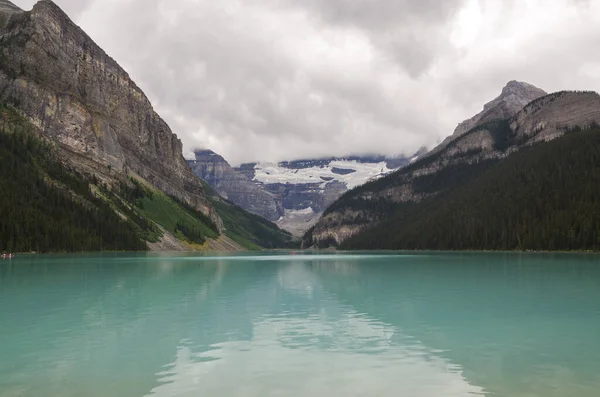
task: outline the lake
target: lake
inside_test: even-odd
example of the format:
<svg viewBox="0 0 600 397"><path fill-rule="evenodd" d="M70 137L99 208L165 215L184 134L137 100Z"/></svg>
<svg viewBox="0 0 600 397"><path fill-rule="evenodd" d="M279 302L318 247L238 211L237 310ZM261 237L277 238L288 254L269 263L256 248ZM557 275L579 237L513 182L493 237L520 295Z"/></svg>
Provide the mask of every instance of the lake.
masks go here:
<svg viewBox="0 0 600 397"><path fill-rule="evenodd" d="M314 396L426 396L597 397L600 389L600 256L584 254L445 253L292 255L275 252L244 256L132 254L51 256L20 256L11 261L0 261L0 397L193 396Z"/></svg>

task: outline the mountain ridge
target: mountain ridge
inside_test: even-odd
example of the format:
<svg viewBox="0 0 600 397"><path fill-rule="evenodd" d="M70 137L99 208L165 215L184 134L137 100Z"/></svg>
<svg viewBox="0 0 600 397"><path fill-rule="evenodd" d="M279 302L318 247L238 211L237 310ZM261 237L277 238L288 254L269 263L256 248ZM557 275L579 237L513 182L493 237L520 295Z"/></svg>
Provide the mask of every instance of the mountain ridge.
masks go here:
<svg viewBox="0 0 600 397"><path fill-rule="evenodd" d="M304 159L274 163L263 162L257 163L246 163L234 168L221 156L208 149L195 151L195 159L187 160L195 173L223 196L250 212L275 222L279 227L289 231L299 237L315 222L325 209L347 190L353 187L383 176L413 161L425 152L423 148L411 157L374 155Z"/></svg>
<svg viewBox="0 0 600 397"><path fill-rule="evenodd" d="M338 245L386 217L398 203L417 203L466 182L483 170L474 166L478 164L491 164L501 160L523 148L559 137L572 130L590 128L600 121L600 96L592 92L560 92L536 98L511 117L500 119L484 120L459 136L447 140L412 164L379 181L367 184L345 194L325 212L323 216L304 238L304 245Z"/></svg>
<svg viewBox="0 0 600 397"><path fill-rule="evenodd" d="M261 188L254 183L245 175L234 170L223 157L210 150L196 150L194 153L195 158L187 161L196 175L205 181L223 197L235 203L248 211L271 221L277 221L283 214L282 202L281 198Z"/></svg>
<svg viewBox="0 0 600 397"><path fill-rule="evenodd" d="M64 228L82 234L82 243L47 245L47 236L36 236L35 247L18 246L23 250L41 247L46 251L58 250L103 249L103 242L112 244L106 248L144 247L157 250L256 249L262 246L286 245L293 238L273 224L254 217L238 207L215 200L189 166L182 155L182 142L153 108L149 100L124 69L101 48L51 0L41 0L29 11L23 11L3 0L0 7L0 104L3 114L1 138L11 140L16 131L28 130L14 145L25 153L30 145L48 146L41 159L19 160L32 170L24 185L40 180L59 189L55 194L72 206L88 201L91 214L103 213L108 208L115 212L110 223L81 224L80 219L72 218ZM0 240L3 246L16 235L22 235L22 224L28 219L16 219L9 210L4 216L2 225L6 232ZM134 241L126 246L111 243L110 235L122 229L126 231L127 239L144 241L142 245ZM35 221L35 210L41 204L32 201L23 209ZM39 165L45 162L57 169L57 176L46 177L46 171ZM7 208L15 208L14 197L5 197ZM60 182L67 174L75 191ZM50 204L47 211L59 211ZM12 183L2 179L0 174L0 183Z"/></svg>
<svg viewBox="0 0 600 397"><path fill-rule="evenodd" d="M3 46L0 81L1 99L16 106L45 136L59 143L65 154L75 168L88 168L78 160L77 154L93 160L99 165L126 173L132 172L147 180L156 187L179 198L218 221L218 217L209 207L200 184L189 169L182 155L182 143L153 109L147 97L115 60L108 55L52 1L41 0L28 12L24 12L13 18L0 35Z"/></svg>

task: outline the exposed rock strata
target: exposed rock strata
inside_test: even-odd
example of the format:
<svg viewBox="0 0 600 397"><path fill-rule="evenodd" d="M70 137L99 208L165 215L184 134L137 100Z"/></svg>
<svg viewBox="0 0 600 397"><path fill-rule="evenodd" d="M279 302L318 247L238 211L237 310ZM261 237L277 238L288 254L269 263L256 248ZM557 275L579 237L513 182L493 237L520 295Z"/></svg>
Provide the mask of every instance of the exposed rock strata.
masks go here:
<svg viewBox="0 0 600 397"><path fill-rule="evenodd" d="M110 169L124 175L132 173L140 176L159 189L178 198L213 218L220 225L219 219L205 198L202 186L189 167L182 155L182 143L163 120L154 111L148 99L118 64L111 58L81 29L73 23L63 11L50 0L41 0L28 12L22 12L6 0L1 0L0 5L0 99L13 104L34 124L45 137L59 144L64 156L63 161L76 168ZM79 160L85 159L85 166Z"/></svg>
<svg viewBox="0 0 600 397"><path fill-rule="evenodd" d="M496 102L495 107L500 110L493 114L500 118L490 119L488 115L479 115L460 125L455 134L414 164L387 177L384 182L370 189L360 189L350 198L354 200L382 200L394 203L417 202L437 192L424 193L415 189L415 182L424 177L438 173L448 167L463 164L475 164L483 161L501 159L516 151L539 142L552 140L578 128L586 129L595 124L600 124L600 96L593 92L559 92L537 98L517 110L517 105L525 100L520 101L513 95L509 95L510 101L505 104ZM311 232L309 238L304 243L310 245L315 243L335 240L338 244L354 234L358 233L379 220L378 216L366 210L356 211L342 206L322 217ZM524 99L530 95L536 96L540 93L527 84ZM513 89L514 81L503 90L503 95Z"/></svg>
<svg viewBox="0 0 600 397"><path fill-rule="evenodd" d="M195 151L195 159L188 162L195 174L199 177L203 179L219 193L223 197L231 201L249 212L263 217L272 221L277 221L284 213L282 199L279 195L270 193L251 181L247 176L234 170L223 157L209 150Z"/></svg>

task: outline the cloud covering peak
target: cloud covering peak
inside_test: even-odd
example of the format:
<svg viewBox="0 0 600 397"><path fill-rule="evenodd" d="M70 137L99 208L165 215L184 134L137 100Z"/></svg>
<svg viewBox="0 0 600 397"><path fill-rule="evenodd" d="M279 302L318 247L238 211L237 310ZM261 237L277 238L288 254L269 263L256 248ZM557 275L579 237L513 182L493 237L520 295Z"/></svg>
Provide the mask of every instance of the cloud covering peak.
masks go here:
<svg viewBox="0 0 600 397"><path fill-rule="evenodd" d="M600 89L600 53L594 50L600 43L600 0L450 0L441 2L432 0L251 0L55 0L83 29L127 70L184 143L187 152L197 148L210 148L231 162L272 161L366 153L394 154L415 152L422 144L431 147L453 131L459 122L477 113L483 104L496 97L509 80L527 81L549 92L562 89ZM29 10L34 2L30 0L14 0L19 7Z"/></svg>

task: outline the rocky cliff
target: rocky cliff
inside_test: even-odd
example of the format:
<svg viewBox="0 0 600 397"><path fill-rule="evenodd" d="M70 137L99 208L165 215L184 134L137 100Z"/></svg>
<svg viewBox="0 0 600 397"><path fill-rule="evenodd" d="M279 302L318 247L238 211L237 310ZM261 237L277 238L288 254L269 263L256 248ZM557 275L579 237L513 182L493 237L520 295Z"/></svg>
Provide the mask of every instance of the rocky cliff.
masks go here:
<svg viewBox="0 0 600 397"><path fill-rule="evenodd" d="M360 156L350 156L341 158L307 159L274 163L263 163L243 164L235 170L274 196L281 198L284 214L276 223L281 227L296 235L300 236L316 222L326 209L348 190L373 180L378 179L406 165L426 152L422 149L411 157L401 156L387 157L382 155Z"/></svg>
<svg viewBox="0 0 600 397"><path fill-rule="evenodd" d="M299 237L314 224L325 210L343 194L351 188L379 178L409 163L425 153L425 149L421 149L412 157L400 156L393 157L379 156L352 156L344 158L311 159L288 161L277 163L251 163L232 168L223 157L209 150L196 151L194 159L188 161L195 174L204 180L222 196L250 212L275 222L280 227Z"/></svg>
<svg viewBox="0 0 600 397"><path fill-rule="evenodd" d="M459 137L470 130L477 125L493 120L510 118L520 111L528 104L534 100L548 94L545 91L525 82L510 81L503 89L499 96L485 105L483 111L469 119L462 122L455 130L452 136Z"/></svg>
<svg viewBox="0 0 600 397"><path fill-rule="evenodd" d="M270 193L251 181L247 176L234 170L223 157L209 150L195 151L195 158L187 161L195 174L207 182L223 197L238 205L251 213L261 216L272 221L276 221L282 217L284 213L281 196Z"/></svg>
<svg viewBox="0 0 600 397"><path fill-rule="evenodd" d="M500 161L512 153L542 141L552 140L570 131L589 128L600 123L600 95L592 92L561 92L543 96L538 96L542 91L524 83L510 82L503 90L501 96L487 105L484 112L461 124L453 136L412 164L381 180L357 188L332 205L315 226L305 237L304 245L321 244L339 244L373 224L382 220L391 209L402 203L415 203L466 182L489 164ZM531 97L537 97L526 103Z"/></svg>
<svg viewBox="0 0 600 397"><path fill-rule="evenodd" d="M500 95L491 101L485 104L483 110L474 116L460 123L454 131L452 135L448 136L442 143L432 150L429 154L433 154L444 148L451 142L460 137L471 130L475 127L494 120L507 119L514 116L528 104L538 98L547 95L545 91L525 82L519 82L514 80L507 83Z"/></svg>
<svg viewBox="0 0 600 397"><path fill-rule="evenodd" d="M74 24L64 12L50 0L41 0L28 12L22 11L6 0L0 1L0 100L11 104L35 126L44 137L56 143L61 152L64 163L82 172L95 174L110 179L111 175L135 175L144 179L162 191L179 199L207 215L220 224L220 220L206 199L200 182L193 173L182 155L182 143L153 109L148 99L121 67L98 46L84 31Z"/></svg>

